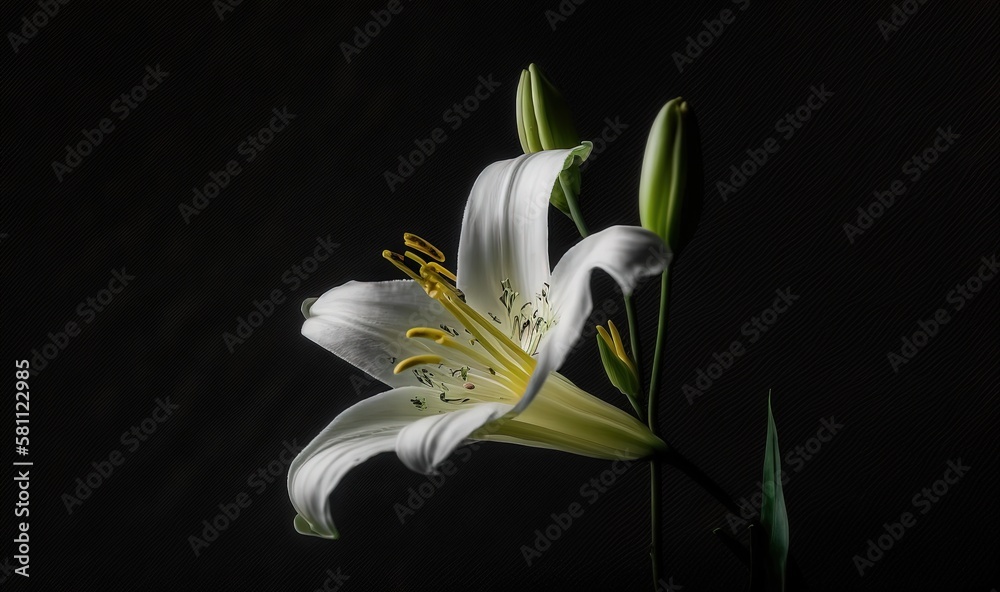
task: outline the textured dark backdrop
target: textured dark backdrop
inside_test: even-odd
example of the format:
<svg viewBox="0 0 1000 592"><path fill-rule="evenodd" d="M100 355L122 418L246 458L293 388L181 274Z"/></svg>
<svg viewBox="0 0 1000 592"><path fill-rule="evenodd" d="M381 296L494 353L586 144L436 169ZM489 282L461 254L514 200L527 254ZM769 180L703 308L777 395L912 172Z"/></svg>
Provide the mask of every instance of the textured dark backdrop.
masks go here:
<svg viewBox="0 0 1000 592"><path fill-rule="evenodd" d="M697 108L703 130L707 194L702 223L676 268L661 416L666 436L738 497L753 494L762 469L767 389L772 389L783 452L807 445L826 419L844 425L808 459L786 465L792 549L816 590L989 589L997 584L997 279L956 312L946 295L997 251L996 2L926 2L885 40L877 20L892 18L893 3L586 2L552 29L545 13L560 3L402 3L403 10L348 64L341 47L387 3L286 3L245 0L220 20L210 0L194 3L67 3L25 43L3 48L3 360L11 408L15 359L29 358L74 320L82 328L31 382L31 579L38 589L315 589L339 569L348 590L648 589L648 476L642 463L631 468L530 567L520 550L610 464L558 453L501 445L483 445L402 525L393 508L426 480L385 454L351 473L337 494L336 517L344 539L334 542L298 536L283 482L248 481L254 471L280 459L283 442L304 444L343 409L380 389L300 335L299 301L349 279L378 280L398 277L378 254L411 230L455 253L464 201L478 172L490 162L518 155L513 101L519 69L537 61L570 99L581 135L597 139L611 119L621 132L585 170L582 203L591 228L636 221L638 171L648 127L663 101L681 94ZM724 511L680 474L664 473L664 572L685 590L739 590L746 574L710 531L728 525ZM852 559L905 511L917 512L917 523L861 578ZM382 176L435 127L445 127L448 139L392 192ZM690 405L681 389L737 338L748 351ZM886 356L943 306L952 320L895 373ZM290 297L231 354L222 337L276 288ZM725 202L715 187L771 136L781 149ZM595 349L586 346L565 369L569 376L621 406L626 402L604 382ZM178 208L233 158L242 171L187 224ZM188 541L243 491L252 502L197 558ZM843 228L897 178L907 190L852 243ZM51 166L107 116L115 127L61 182ZM737 17L680 73L673 58L725 7ZM753 344L740 329L787 287L800 298ZM911 500L958 459L972 469L923 515ZM295 291L281 278L326 236L341 246ZM900 168L949 127L960 136L915 183ZM125 461L69 514L63 498L117 449ZM285 106L295 117L251 163L237 148ZM788 139L774 125L822 84L833 95ZM501 85L454 131L444 113L491 75ZM112 103L158 65L169 74L122 120ZM120 437L167 397L178 409L143 443ZM88 304L122 267L136 278L99 313ZM20 0L4 4L3 30L18 33L39 7ZM12 479L4 476L2 558L13 556ZM559 254L577 237L568 219L552 215L553 252ZM640 314L652 324L657 290L652 282L640 291ZM619 303L611 281L598 273L596 302ZM4 588L19 589L26 581L3 570Z"/></svg>

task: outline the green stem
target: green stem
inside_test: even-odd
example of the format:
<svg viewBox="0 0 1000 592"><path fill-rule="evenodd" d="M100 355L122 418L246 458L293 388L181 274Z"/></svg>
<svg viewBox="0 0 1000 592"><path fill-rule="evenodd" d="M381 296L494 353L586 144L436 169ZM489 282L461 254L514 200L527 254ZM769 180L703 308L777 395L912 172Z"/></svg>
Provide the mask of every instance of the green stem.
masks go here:
<svg viewBox="0 0 1000 592"><path fill-rule="evenodd" d="M660 479L658 459L654 458L649 461L650 465L651 526L650 556L652 564L652 571L654 592L659 591L660 573L660 510L659 506L660 494Z"/></svg>
<svg viewBox="0 0 1000 592"><path fill-rule="evenodd" d="M642 408L639 401L637 397L627 393L625 393L627 398L635 411L636 417L641 419L643 413Z"/></svg>
<svg viewBox="0 0 1000 592"><path fill-rule="evenodd" d="M644 375L639 346L639 337L637 325L637 316L634 309L633 298L631 294L623 296L627 316L632 357L636 367L640 383L640 393L641 391L641 382ZM637 409L640 420L641 418L641 410Z"/></svg>
<svg viewBox="0 0 1000 592"><path fill-rule="evenodd" d="M571 216L582 238L588 237L588 231L582 216L576 194L572 191L571 186L560 173L559 181L570 210ZM642 375L641 360L638 354L638 343L635 313L631 296L624 295L625 306L628 317L629 331L633 358L635 362L640 383ZM636 413L636 417L641 420L643 412L637 397L625 394Z"/></svg>
<svg viewBox="0 0 1000 592"><path fill-rule="evenodd" d="M729 511L739 516L743 510L735 503L727 492L691 461L682 455L671 445L669 451L663 458L666 463L676 468L685 474Z"/></svg>
<svg viewBox="0 0 1000 592"><path fill-rule="evenodd" d="M723 488L687 458L682 455L672 446L668 445L668 452L659 456L662 461L684 473L705 491L714 497L719 503L733 514L742 518L743 509L737 504ZM807 590L808 586L802 573L793 555L789 553L787 566L788 590ZM751 518L750 523L759 526L759 521Z"/></svg>
<svg viewBox="0 0 1000 592"><path fill-rule="evenodd" d="M656 404L662 360L663 349L666 341L669 295L669 262L661 274L661 287L657 337L654 352L653 364L650 377L647 413L648 427L656 435L656 425L657 413Z"/></svg>
<svg viewBox="0 0 1000 592"><path fill-rule="evenodd" d="M581 237L586 238L589 233L583 219L582 213L580 210L576 194L572 190L570 186L566 181L563 174L559 174L559 181L568 206L570 210L571 217L576 225Z"/></svg>
<svg viewBox="0 0 1000 592"><path fill-rule="evenodd" d="M653 434L657 434L657 410L656 401L664 347L666 340L666 334L669 299L669 263L664 269L661 276L661 288L657 335L654 353L653 365L651 370L647 414L648 427ZM655 458L650 461L651 525L651 536L650 553L654 582L654 592L660 581L660 515L659 509L660 495L660 479L658 462Z"/></svg>

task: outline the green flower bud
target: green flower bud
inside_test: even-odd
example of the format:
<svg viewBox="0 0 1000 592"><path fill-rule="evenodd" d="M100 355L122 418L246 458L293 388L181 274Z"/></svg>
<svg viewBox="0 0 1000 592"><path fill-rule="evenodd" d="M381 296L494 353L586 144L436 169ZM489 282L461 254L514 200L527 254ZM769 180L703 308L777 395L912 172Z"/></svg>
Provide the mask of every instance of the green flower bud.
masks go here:
<svg viewBox="0 0 1000 592"><path fill-rule="evenodd" d="M676 257L690 239L697 225L703 199L704 182L698 125L692 109L681 97L666 102L653 122L647 141L641 172L639 194L639 209L642 226L658 234Z"/></svg>
<svg viewBox="0 0 1000 592"><path fill-rule="evenodd" d="M637 369L627 353L618 331L613 322L609 321L609 329L605 330L601 325L596 327L598 334L597 338L598 346L602 361L607 374L612 384L628 398L637 412L641 417L641 409L638 403L638 397L640 386Z"/></svg>
<svg viewBox="0 0 1000 592"><path fill-rule="evenodd" d="M518 134L523 151L527 154L545 150L574 148L580 144L579 137L573 124L571 113L567 103L556 87L552 85L535 64L530 64L528 70L522 70L516 96L516 118Z"/></svg>
<svg viewBox="0 0 1000 592"><path fill-rule="evenodd" d="M573 123L569 107L562 95L548 80L535 64L530 64L528 69L522 70L516 95L516 120L518 135L524 154L530 154L544 150L577 148L581 143ZM581 179L577 161L563 170L553 189L550 200L553 205L568 216L572 217L569 201L579 195ZM589 149L580 160L585 159Z"/></svg>

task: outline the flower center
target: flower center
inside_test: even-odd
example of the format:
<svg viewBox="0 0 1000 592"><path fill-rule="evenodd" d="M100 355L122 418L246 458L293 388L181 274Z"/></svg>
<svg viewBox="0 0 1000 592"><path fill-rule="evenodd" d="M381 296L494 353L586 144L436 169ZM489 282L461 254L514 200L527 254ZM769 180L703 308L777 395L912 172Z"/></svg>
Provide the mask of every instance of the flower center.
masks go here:
<svg viewBox="0 0 1000 592"><path fill-rule="evenodd" d="M542 336L554 322L552 318L552 312L548 300L549 284L545 283L540 293L536 294L534 299L527 301L515 311L513 307L520 293L514 290L508 277L500 284L502 293L499 299L505 310L511 327L511 339L517 340L520 344L522 349L530 355L535 355ZM496 323L501 323L492 313L488 313Z"/></svg>
<svg viewBox="0 0 1000 592"><path fill-rule="evenodd" d="M424 354L410 357L399 362L393 371L397 374L409 370L413 371L419 382L432 388L460 388L460 392L453 395L441 392L441 401L463 403L473 400L508 401L519 399L535 367L535 360L525 350L534 351L541 336L548 324L542 311L547 309L547 295L544 289L537 303L526 304L510 318L520 344L529 343L528 349L516 343L498 327L499 321L491 312L488 319L467 304L464 293L456 287L457 276L442 265L446 258L440 250L427 241L413 234L405 233L404 244L411 249L401 254L386 250L381 255L424 289L428 296L441 304L459 323L469 335L467 342L457 330L442 324L440 328L414 327L405 332L407 337L428 339L451 350L462 363L456 364L438 354ZM510 310L517 295L507 281L500 301ZM443 380L426 366L434 366L440 369L447 367ZM414 250L433 260L429 262Z"/></svg>

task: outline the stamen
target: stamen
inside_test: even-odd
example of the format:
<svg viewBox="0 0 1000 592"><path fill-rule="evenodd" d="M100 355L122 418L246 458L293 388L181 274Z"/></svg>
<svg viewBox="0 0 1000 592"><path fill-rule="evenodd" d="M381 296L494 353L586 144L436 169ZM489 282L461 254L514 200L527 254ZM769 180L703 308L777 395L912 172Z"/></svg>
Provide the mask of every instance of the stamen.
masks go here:
<svg viewBox="0 0 1000 592"><path fill-rule="evenodd" d="M525 381L529 378L521 366L502 353L493 345L492 341L486 339L482 332L478 330L476 320L466 315L465 311L456 305L456 301L440 291L441 284L435 284L435 288L427 293L440 302L444 307L461 321L477 340L477 343L483 347L514 376Z"/></svg>
<svg viewBox="0 0 1000 592"><path fill-rule="evenodd" d="M444 262L445 258L444 254L432 244L418 236L411 233L404 233L404 244L408 247L415 249L440 262Z"/></svg>
<svg viewBox="0 0 1000 592"><path fill-rule="evenodd" d="M487 356L453 339L455 335L442 324L441 330L423 327L418 327L408 330L407 337L429 338L438 344L458 350L483 366L479 370L489 372L490 377L506 385L506 389L516 394L522 393L535 366L535 360L517 344L465 302L464 294L451 282L457 282L457 276L439 263L426 261L415 253L407 251L402 255L385 249L382 254L389 261L424 289L430 297L436 300L458 320L474 338L471 343L480 345L488 352ZM416 235L405 233L404 237L405 245L440 262L445 260L443 253L433 245ZM411 357L400 362L393 370L397 374L420 365L446 363L441 356L426 354ZM406 264L406 258L419 264L419 274ZM494 368L503 369L499 374Z"/></svg>
<svg viewBox="0 0 1000 592"><path fill-rule="evenodd" d="M492 323L483 318L478 312L471 308L468 304L461 300L455 301L453 300L460 309L479 325L485 328L496 340L500 344L516 359L520 359L523 364L529 368L534 369L535 360L516 344L498 328Z"/></svg>
<svg viewBox="0 0 1000 592"><path fill-rule="evenodd" d="M439 264L435 262L431 262L427 264L427 266L441 275L448 278L454 282L457 282L457 277L449 270Z"/></svg>
<svg viewBox="0 0 1000 592"><path fill-rule="evenodd" d="M421 327L416 327L408 330L406 333L406 338L424 338L429 339L439 344L444 345L449 338L447 334L440 330L431 328Z"/></svg>
<svg viewBox="0 0 1000 592"><path fill-rule="evenodd" d="M429 265L424 259L415 254L410 251L405 251L404 256L418 263L422 267Z"/></svg>
<svg viewBox="0 0 1000 592"><path fill-rule="evenodd" d="M422 278L405 264L405 260L403 256L388 250L383 250L382 256L416 282L426 290L427 288L427 281Z"/></svg>
<svg viewBox="0 0 1000 592"><path fill-rule="evenodd" d="M526 384L523 380L516 384L512 378L502 374L498 374L492 367L494 362L482 354L453 339L450 335L437 329L422 327L418 327L407 330L406 337L411 338L423 338L430 339L438 344L457 350L481 366L480 371L488 372L491 376L506 383L511 390L523 389Z"/></svg>
<svg viewBox="0 0 1000 592"><path fill-rule="evenodd" d="M411 357L401 361L394 369L394 374L398 374L415 366L427 364L440 364L444 362L444 359L440 356L428 354L424 354Z"/></svg>

